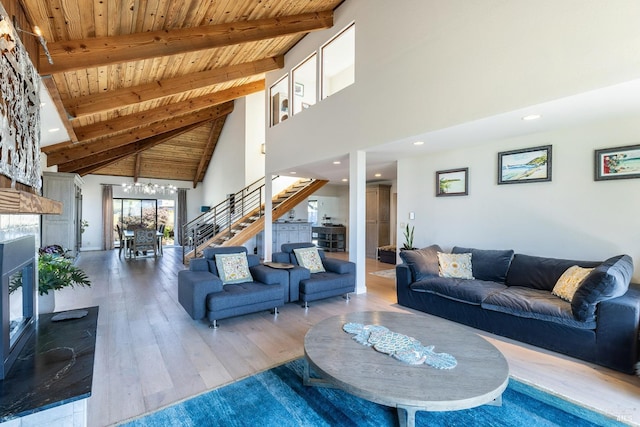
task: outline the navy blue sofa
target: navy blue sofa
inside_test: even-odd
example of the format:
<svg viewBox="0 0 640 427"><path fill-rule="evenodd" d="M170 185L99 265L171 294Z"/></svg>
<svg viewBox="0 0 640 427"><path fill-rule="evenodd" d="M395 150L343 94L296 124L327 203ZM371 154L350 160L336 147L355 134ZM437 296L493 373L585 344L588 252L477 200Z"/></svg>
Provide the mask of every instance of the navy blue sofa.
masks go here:
<svg viewBox="0 0 640 427"><path fill-rule="evenodd" d="M307 269L299 265L294 249L316 247L310 242L295 243L283 244L280 252L272 254L272 260L276 262L293 264L294 268L287 270L289 274L289 301L302 301L304 307L308 308L308 302L344 294L348 300L349 293L355 291L356 276L355 271L355 264L349 261L326 257L324 251L318 250L325 272L312 273Z"/></svg>
<svg viewBox="0 0 640 427"><path fill-rule="evenodd" d="M440 278L437 252L443 252L439 246L434 245L418 250L400 252L403 263L396 266L398 304L477 328L627 373L633 373L638 360L640 311L640 285L629 283L633 273L632 259L627 255L621 255L602 262L594 262L537 257L506 251L454 247L451 253L471 253L473 279ZM574 265L594 269L581 283L570 303L552 294L552 289L565 270Z"/></svg>
<svg viewBox="0 0 640 427"><path fill-rule="evenodd" d="M283 306L288 297L289 277L286 271L274 269L261 264L258 255L248 254L246 248L242 246L205 248L202 258L191 259L188 270L183 270L178 273L178 300L183 307L194 320L199 320L206 317L210 322L210 327L217 328L217 320L272 309L277 315L277 308ZM246 255L251 278L241 283L230 283L224 284L218 273L215 260L217 254L234 254L242 252Z"/></svg>

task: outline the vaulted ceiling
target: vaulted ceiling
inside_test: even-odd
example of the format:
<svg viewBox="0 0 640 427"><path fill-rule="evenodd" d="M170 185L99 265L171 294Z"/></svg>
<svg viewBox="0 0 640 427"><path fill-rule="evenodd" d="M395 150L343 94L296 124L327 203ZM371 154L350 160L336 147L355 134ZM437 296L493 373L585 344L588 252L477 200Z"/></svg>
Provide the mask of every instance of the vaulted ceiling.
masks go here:
<svg viewBox="0 0 640 427"><path fill-rule="evenodd" d="M203 178L228 114L233 111L234 100L264 89L264 73L284 67L284 54L309 32L330 28L333 24L333 10L344 0L102 0L20 0L30 22L39 28L47 43L48 53L41 48L38 69L70 135L69 141L43 147L48 166L57 165L60 172L74 172L81 175L98 174L143 178L171 179L191 181L195 187Z"/></svg>

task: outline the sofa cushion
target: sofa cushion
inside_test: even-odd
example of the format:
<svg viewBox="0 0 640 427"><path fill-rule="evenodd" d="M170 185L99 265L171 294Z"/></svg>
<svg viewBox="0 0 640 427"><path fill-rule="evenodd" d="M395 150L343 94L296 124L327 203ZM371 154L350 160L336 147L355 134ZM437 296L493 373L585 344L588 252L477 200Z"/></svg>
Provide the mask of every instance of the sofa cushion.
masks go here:
<svg viewBox="0 0 640 427"><path fill-rule="evenodd" d="M421 281L417 281L410 285L411 290L417 292L425 292L435 294L453 300L478 305L491 294L507 288L506 285L495 282L463 279L436 277L431 277Z"/></svg>
<svg viewBox="0 0 640 427"><path fill-rule="evenodd" d="M220 253L215 255L215 261L218 275L224 284L232 284L237 283L252 282L253 278L250 272L246 255L243 251L239 253L221 254Z"/></svg>
<svg viewBox="0 0 640 427"><path fill-rule="evenodd" d="M553 289L552 294L568 302L572 302L573 297L578 288L587 276L594 268L583 268L575 265L568 268L559 279Z"/></svg>
<svg viewBox="0 0 640 427"><path fill-rule="evenodd" d="M442 249L436 244L417 250L400 250L400 257L410 268L414 281L419 281L428 277L437 276L439 275L439 266L437 254L438 252L442 252Z"/></svg>
<svg viewBox="0 0 640 427"><path fill-rule="evenodd" d="M439 264L439 276L448 278L474 279L472 272L472 259L470 253L450 254L439 252L437 253Z"/></svg>
<svg viewBox="0 0 640 427"><path fill-rule="evenodd" d="M584 280L574 295L571 305L574 316L579 320L586 321L590 321L595 319L596 304L601 301L612 298L622 296L628 289L631 278L633 274L633 263L631 258L627 255L621 255L610 258L594 268L591 272Z"/></svg>
<svg viewBox="0 0 640 427"><path fill-rule="evenodd" d="M594 329L596 325L594 321L581 321L575 318L572 312L571 304L553 295L547 291L534 289L525 287L511 286L499 292L491 294L482 302L481 307L485 309L509 314L521 317L542 320L582 329Z"/></svg>
<svg viewBox="0 0 640 427"><path fill-rule="evenodd" d="M303 267L308 269L312 273L324 272L325 270L317 248L313 247L309 247L307 248L297 248L293 250L299 265Z"/></svg>
<svg viewBox="0 0 640 427"><path fill-rule="evenodd" d="M520 254L515 254L508 271L505 284L508 286L516 286L527 287L551 292L558 280L567 269L574 265L587 268L596 267L601 262L580 261L540 257Z"/></svg>
<svg viewBox="0 0 640 427"><path fill-rule="evenodd" d="M488 250L460 247L457 246L452 249L452 253L472 253L472 272L474 279L504 283L512 260L514 256L514 250Z"/></svg>

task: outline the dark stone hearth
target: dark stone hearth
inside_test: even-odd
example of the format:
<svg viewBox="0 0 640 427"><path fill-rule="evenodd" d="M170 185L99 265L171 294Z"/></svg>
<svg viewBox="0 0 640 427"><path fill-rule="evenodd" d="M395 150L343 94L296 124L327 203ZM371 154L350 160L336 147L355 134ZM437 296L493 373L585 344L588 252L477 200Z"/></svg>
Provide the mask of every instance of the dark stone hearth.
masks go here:
<svg viewBox="0 0 640 427"><path fill-rule="evenodd" d="M86 308L88 315L81 318L66 320L62 322L51 322L53 317L62 313L53 313L40 315L35 332L26 343L13 366L4 380L0 381L0 422L24 416L89 397L91 393L97 325L98 307Z"/></svg>

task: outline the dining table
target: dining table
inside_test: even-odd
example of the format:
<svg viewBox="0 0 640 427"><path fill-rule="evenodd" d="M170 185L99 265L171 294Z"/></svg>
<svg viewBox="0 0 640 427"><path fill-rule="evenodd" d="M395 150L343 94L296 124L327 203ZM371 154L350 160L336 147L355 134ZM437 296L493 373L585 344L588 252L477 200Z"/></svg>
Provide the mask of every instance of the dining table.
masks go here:
<svg viewBox="0 0 640 427"><path fill-rule="evenodd" d="M133 240L134 236L134 230L130 229L123 230L123 237L125 248L124 246L125 252L125 256L129 258L131 257L130 250L129 246ZM159 231L156 231L157 245L157 252L159 255L163 255L162 248L162 241L165 234Z"/></svg>

